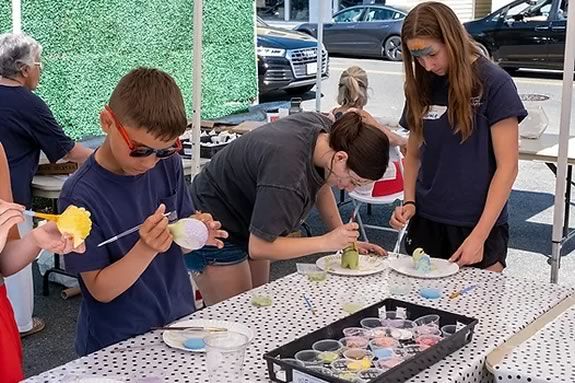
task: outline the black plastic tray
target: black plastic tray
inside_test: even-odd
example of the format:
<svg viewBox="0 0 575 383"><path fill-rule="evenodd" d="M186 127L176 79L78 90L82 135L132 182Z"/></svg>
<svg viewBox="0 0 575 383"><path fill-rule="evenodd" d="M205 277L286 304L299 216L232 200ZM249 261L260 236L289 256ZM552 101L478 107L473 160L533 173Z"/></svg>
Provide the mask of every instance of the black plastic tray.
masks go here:
<svg viewBox="0 0 575 383"><path fill-rule="evenodd" d="M227 146L229 142L208 146L200 144L200 158L211 158L218 152L223 149ZM184 158L190 159L191 157L192 143L186 140L182 142L182 149L179 154ZM204 137L202 137L203 142Z"/></svg>
<svg viewBox="0 0 575 383"><path fill-rule="evenodd" d="M381 375L369 381L369 383L396 383L406 381L465 345L471 341L475 326L478 322L476 319L436 309L394 299L386 299L329 325L264 354L264 358L267 362L269 376L272 381L281 383L292 382L294 369L316 378L318 382L343 383L349 383L349 381L334 377L329 377L303 367L293 365L281 360L281 358L293 358L295 353L301 350L311 349L313 343L322 339L339 339L343 337L342 330L348 327L360 327L360 320L367 317L379 317L379 307L385 306L386 310L392 311L399 307L405 308L407 312L407 318L412 320L428 314L436 314L440 316L440 326L459 323L465 325L453 335L443 339L437 344L404 361L400 364L388 370ZM279 366L285 371L287 380L280 380L274 371L274 365Z"/></svg>

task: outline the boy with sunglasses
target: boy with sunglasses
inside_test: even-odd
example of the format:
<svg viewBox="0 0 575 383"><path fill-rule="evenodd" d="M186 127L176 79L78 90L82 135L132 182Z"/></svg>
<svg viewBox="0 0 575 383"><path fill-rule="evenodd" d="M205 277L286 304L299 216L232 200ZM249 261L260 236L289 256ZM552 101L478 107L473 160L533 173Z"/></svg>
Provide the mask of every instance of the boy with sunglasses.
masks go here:
<svg viewBox="0 0 575 383"><path fill-rule="evenodd" d="M178 218L190 217L195 211L185 182L181 160L176 153L181 147L178 138L185 130L187 123L182 95L174 80L167 74L156 69L138 68L123 77L114 90L109 101L100 114L101 127L107 136L103 144L64 185L59 202L59 208L62 212L70 203L90 210L93 223L91 234L86 241L86 253L82 255L72 253L65 257L67 270L78 274L83 295L77 328L76 351L82 356L117 342L148 331L154 326L163 326L194 311L194 294L183 262L182 249L173 243L168 227L167 213L175 212ZM199 216L210 230L209 245L224 246L217 238L227 236L209 214ZM99 243L143 222L140 231L99 248Z"/></svg>

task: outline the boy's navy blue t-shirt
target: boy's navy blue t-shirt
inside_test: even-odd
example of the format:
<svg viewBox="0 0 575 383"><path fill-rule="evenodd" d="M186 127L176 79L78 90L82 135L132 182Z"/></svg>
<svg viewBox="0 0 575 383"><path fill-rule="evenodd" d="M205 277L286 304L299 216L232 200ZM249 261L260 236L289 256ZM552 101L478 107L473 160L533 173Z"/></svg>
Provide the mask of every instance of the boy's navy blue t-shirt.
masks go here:
<svg viewBox="0 0 575 383"><path fill-rule="evenodd" d="M82 254L71 253L65 256L65 264L67 271L79 273L102 269L119 260L132 249L139 237L137 232L105 246L97 247L99 243L145 221L161 203L166 204L166 212L177 211L179 218L191 216L194 211L188 188L185 183L180 156L176 155L161 161L152 169L144 174L136 176L123 176L112 173L100 166L92 155L79 170L66 181L59 199L59 211L63 211L70 204L85 208L90 211L93 224L91 233L86 240L86 252ZM149 331L151 327L165 325L194 311L194 296L190 280L184 265L181 248L174 243L167 252L158 254L134 284L123 293L109 303L99 302L92 296L80 277L80 285L83 295L77 327L76 350L82 356L112 344Z"/></svg>
<svg viewBox="0 0 575 383"><path fill-rule="evenodd" d="M503 70L485 58L481 57L475 61L483 88L481 99L473 98L469 101L475 108L473 130L470 137L462 143L460 134L455 134L448 120L448 95L449 85L447 77L434 76L431 104L423 120L423 131L424 141L420 149L421 166L416 183L416 192L417 214L436 222L457 226L472 227L476 225L483 211L491 181L496 169L496 161L493 148L491 127L499 121L515 116L520 122L528 115L518 95L516 87L511 77ZM495 224L507 223L507 204ZM401 127L408 129L405 107L400 122Z"/></svg>
<svg viewBox="0 0 575 383"><path fill-rule="evenodd" d="M3 145L9 164L13 197L14 201L30 208L32 200L31 183L37 170L41 150L45 153L50 162L56 162L65 156L74 146L74 141L66 135L55 119L45 102L31 91L21 86L15 87L0 85L0 141Z"/></svg>

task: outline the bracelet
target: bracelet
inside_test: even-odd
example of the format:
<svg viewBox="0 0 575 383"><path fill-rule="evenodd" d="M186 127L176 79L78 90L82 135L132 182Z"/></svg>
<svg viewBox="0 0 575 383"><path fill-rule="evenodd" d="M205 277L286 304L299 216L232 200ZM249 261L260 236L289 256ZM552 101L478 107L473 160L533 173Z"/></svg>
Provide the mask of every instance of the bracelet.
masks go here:
<svg viewBox="0 0 575 383"><path fill-rule="evenodd" d="M416 205L415 201L404 201L402 204L402 206L410 205L414 205L412 206L416 207Z"/></svg>

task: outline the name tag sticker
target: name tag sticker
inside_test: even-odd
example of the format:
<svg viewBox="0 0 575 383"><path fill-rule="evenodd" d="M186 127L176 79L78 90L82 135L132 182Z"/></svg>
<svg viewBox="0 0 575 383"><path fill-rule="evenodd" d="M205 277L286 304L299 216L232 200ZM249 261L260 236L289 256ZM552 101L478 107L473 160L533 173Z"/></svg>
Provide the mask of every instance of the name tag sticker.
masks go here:
<svg viewBox="0 0 575 383"><path fill-rule="evenodd" d="M441 118L446 112L447 110L447 106L433 105L431 105L427 113L423 118L425 120L437 120Z"/></svg>

